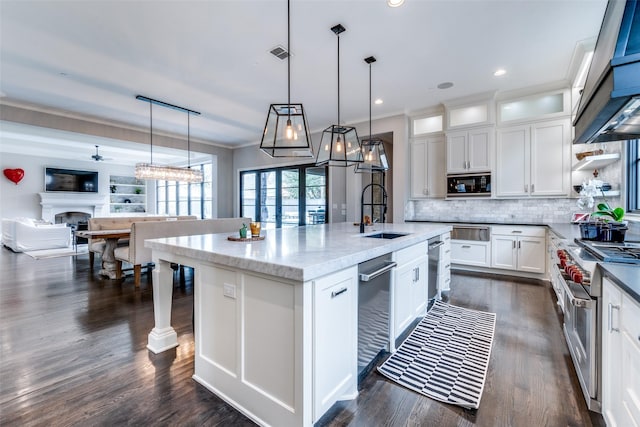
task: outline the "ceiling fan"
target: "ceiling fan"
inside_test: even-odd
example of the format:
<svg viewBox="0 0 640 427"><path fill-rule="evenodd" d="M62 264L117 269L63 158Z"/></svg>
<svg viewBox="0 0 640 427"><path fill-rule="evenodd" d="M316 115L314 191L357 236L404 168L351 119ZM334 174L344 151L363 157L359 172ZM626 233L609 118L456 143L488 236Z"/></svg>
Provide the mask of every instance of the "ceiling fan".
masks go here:
<svg viewBox="0 0 640 427"><path fill-rule="evenodd" d="M99 146L97 145L95 145L96 151L96 153L90 157L96 161L112 160L110 158L106 158L99 154Z"/></svg>

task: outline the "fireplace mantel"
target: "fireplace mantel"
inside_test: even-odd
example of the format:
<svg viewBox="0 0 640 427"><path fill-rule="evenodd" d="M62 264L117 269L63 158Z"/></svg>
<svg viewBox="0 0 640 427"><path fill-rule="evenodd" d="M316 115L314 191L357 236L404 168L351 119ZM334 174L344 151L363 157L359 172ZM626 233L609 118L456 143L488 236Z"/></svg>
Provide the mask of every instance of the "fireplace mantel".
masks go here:
<svg viewBox="0 0 640 427"><path fill-rule="evenodd" d="M41 199L42 213L42 220L53 222L55 221L55 215L64 212L83 212L89 214L93 217L98 217L103 216L103 209L107 201L107 196L93 193L92 194L74 193L61 192L59 193L48 192L38 193Z"/></svg>

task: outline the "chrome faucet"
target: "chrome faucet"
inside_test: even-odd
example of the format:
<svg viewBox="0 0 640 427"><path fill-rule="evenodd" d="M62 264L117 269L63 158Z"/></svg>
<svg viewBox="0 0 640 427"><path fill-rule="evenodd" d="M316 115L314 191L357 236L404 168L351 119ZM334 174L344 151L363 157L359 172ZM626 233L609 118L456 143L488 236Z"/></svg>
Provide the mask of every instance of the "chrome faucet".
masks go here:
<svg viewBox="0 0 640 427"><path fill-rule="evenodd" d="M383 197L383 209L381 221L383 224L384 220L384 216L386 215L387 207L387 193L385 188L381 184L375 183L371 183L363 188L361 195L361 204L360 206L361 210L360 233L365 233L364 214L364 197L366 190L370 187L376 186L382 189ZM372 217L373 215L373 207L372 209Z"/></svg>

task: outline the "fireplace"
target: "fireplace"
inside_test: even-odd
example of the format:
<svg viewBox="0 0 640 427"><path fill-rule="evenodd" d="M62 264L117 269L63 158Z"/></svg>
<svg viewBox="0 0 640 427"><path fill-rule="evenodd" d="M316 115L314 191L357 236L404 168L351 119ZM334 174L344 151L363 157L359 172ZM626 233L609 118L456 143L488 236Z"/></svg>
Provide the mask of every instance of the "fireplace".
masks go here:
<svg viewBox="0 0 640 427"><path fill-rule="evenodd" d="M91 217L97 217L104 216L103 212L104 208L107 203L107 197L96 194L68 193L39 193L41 200L42 212L41 216L43 221L56 222L56 215L67 213L85 214Z"/></svg>
<svg viewBox="0 0 640 427"><path fill-rule="evenodd" d="M72 229L74 238L74 244L85 244L89 242L86 238L76 237L74 233L78 230L88 230L88 221L92 215L87 213L81 212L63 212L55 215L55 224L65 223Z"/></svg>

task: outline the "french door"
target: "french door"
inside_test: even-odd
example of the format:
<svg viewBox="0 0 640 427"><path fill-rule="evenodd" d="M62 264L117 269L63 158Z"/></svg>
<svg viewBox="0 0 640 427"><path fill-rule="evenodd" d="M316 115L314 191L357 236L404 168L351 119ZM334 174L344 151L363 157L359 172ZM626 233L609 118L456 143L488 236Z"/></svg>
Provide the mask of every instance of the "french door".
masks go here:
<svg viewBox="0 0 640 427"><path fill-rule="evenodd" d="M325 223L327 219L327 168L307 165L248 171L240 172L240 215L261 222L263 228L268 229L321 223Z"/></svg>

